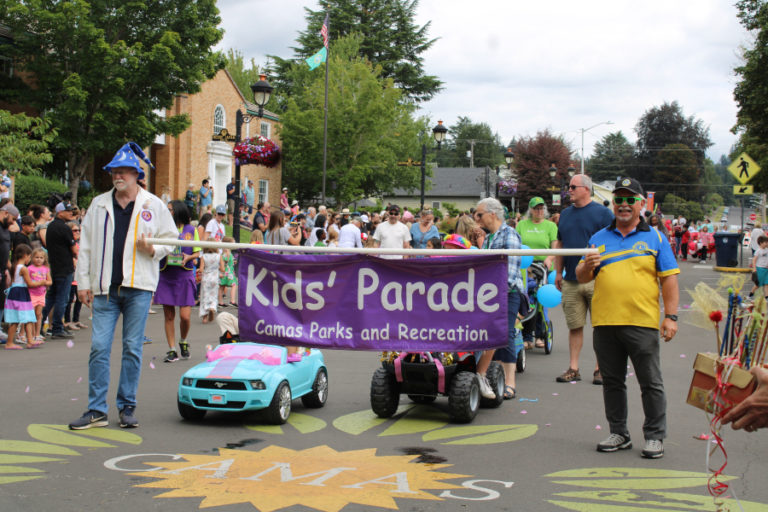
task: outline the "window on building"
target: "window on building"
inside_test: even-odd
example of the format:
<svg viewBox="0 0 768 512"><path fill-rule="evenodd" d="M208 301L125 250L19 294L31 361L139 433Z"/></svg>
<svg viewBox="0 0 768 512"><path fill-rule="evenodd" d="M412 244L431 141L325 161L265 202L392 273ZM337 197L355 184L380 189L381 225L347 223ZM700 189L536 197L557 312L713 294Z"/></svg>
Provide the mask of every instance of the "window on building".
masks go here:
<svg viewBox="0 0 768 512"><path fill-rule="evenodd" d="M10 77L13 75L13 62L10 58L0 55L0 74Z"/></svg>
<svg viewBox="0 0 768 512"><path fill-rule="evenodd" d="M268 180L259 180L258 185L258 203L262 203L268 200Z"/></svg>
<svg viewBox="0 0 768 512"><path fill-rule="evenodd" d="M214 114L213 133L218 134L225 126L225 112L223 106L217 105L214 110Z"/></svg>
<svg viewBox="0 0 768 512"><path fill-rule="evenodd" d="M270 124L265 122L261 122L260 127L260 133L262 137L269 138L270 136Z"/></svg>

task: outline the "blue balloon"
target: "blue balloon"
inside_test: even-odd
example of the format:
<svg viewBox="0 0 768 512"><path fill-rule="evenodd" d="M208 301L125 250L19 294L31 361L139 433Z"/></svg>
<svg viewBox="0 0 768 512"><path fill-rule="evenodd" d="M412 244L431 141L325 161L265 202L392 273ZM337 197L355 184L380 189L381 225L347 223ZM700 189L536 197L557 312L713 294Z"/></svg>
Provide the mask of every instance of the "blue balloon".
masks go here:
<svg viewBox="0 0 768 512"><path fill-rule="evenodd" d="M554 285L556 280L556 272L557 271L553 270L549 272L547 280L548 284L550 284Z"/></svg>
<svg viewBox="0 0 768 512"><path fill-rule="evenodd" d="M535 257L531 256L522 256L521 259L520 269L525 269L531 265ZM530 247L526 245L521 245L521 249L530 249Z"/></svg>
<svg viewBox="0 0 768 512"><path fill-rule="evenodd" d="M537 299L544 307L553 308L561 304L562 294L553 284L548 284L539 288L537 292Z"/></svg>

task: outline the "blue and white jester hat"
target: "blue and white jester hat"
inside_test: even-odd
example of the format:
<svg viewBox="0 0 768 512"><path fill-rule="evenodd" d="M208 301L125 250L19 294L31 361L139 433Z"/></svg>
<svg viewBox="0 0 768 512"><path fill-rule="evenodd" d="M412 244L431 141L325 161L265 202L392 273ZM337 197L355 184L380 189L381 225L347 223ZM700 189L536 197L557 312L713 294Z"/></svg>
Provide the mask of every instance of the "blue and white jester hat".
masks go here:
<svg viewBox="0 0 768 512"><path fill-rule="evenodd" d="M134 142L128 142L119 149L110 163L103 167L104 171L111 172L113 168L126 167L135 168L138 172L138 179L141 180L145 178L145 173L139 162L139 158L148 165L150 169L155 169L149 158L144 153L138 144Z"/></svg>

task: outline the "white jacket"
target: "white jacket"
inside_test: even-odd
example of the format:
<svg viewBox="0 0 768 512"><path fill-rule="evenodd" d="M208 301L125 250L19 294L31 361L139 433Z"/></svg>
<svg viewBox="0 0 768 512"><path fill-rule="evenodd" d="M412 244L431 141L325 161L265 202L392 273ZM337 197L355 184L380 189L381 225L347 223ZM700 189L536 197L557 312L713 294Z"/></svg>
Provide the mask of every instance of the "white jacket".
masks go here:
<svg viewBox="0 0 768 512"><path fill-rule="evenodd" d="M136 242L142 234L146 237L178 239L178 231L171 214L166 205L156 196L141 188L136 198L127 235L123 258L123 279L122 286L152 291L156 290L159 278L159 261L173 250L173 246L155 245L153 258L136 249ZM76 274L78 290L92 290L95 295L107 294L111 283L114 233L113 189L94 198L82 222L80 245Z"/></svg>

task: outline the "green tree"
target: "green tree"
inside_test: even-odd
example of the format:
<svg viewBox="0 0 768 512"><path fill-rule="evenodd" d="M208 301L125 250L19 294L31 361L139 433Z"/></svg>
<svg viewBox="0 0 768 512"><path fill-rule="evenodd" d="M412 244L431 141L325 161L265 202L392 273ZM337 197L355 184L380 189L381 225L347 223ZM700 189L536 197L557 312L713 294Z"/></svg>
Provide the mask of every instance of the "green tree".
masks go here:
<svg viewBox="0 0 768 512"><path fill-rule="evenodd" d="M728 171L728 167L732 161L725 155L721 155L720 159L714 166L714 170L720 180L722 188L721 188L720 193L723 197L724 205L731 205L736 203L733 193L733 185L738 184L733 175Z"/></svg>
<svg viewBox="0 0 768 512"><path fill-rule="evenodd" d="M698 120L693 116L685 117L679 104L675 101L647 110L637 123L635 130L638 136L637 145L638 166L630 170L630 175L642 182L665 183L662 178L669 175L668 170L663 170L657 176L656 165L661 152L671 144L683 144L693 153L697 164L700 169L703 165L706 149L714 145L709 137L709 129L704 125L702 120ZM691 200L696 195L685 195ZM691 190L690 194L695 194L696 190Z"/></svg>
<svg viewBox="0 0 768 512"><path fill-rule="evenodd" d="M506 149L502 144L500 136L492 131L491 127L486 123L473 123L470 118L461 116L455 125L449 127L447 142L437 156L437 161L441 167L469 167L472 160L474 167L506 165L503 155ZM467 156L473 152L473 157Z"/></svg>
<svg viewBox="0 0 768 512"><path fill-rule="evenodd" d="M53 159L53 155L48 151L48 147L56 133L51 127L49 121L24 114L12 114L8 111L0 109L0 168L30 174L35 174L39 172L43 164L50 163Z"/></svg>
<svg viewBox="0 0 768 512"><path fill-rule="evenodd" d="M315 53L322 48L322 38L318 35L325 17L329 12L330 41L355 33L363 34L359 49L360 55L375 65L381 66L381 78L392 78L396 87L403 91L403 98L415 102L430 100L442 87L442 82L435 76L425 74L422 54L430 48L437 39L428 39L429 22L420 27L414 23L419 0L319 0L320 10L305 8L307 27L297 38L298 47L293 48L297 59L301 60ZM283 97L297 93L302 84L294 81L296 77L290 73L291 61L273 56L274 62L271 72Z"/></svg>
<svg viewBox="0 0 768 512"><path fill-rule="evenodd" d="M738 106L737 121L733 131L740 134L739 149L731 155L736 157L741 151L745 151L764 169L768 164L768 103L768 90L765 85L768 74L768 3L764 0L741 0L736 3L740 22L752 35L752 44L742 49L742 63L734 69L739 79L734 90L734 97ZM768 173L762 172L751 182L761 192L768 191Z"/></svg>
<svg viewBox="0 0 768 512"><path fill-rule="evenodd" d="M329 110L334 113L328 119L327 196L335 198L337 204L343 205L362 198L392 192L395 187L417 189L420 184L420 167L397 166L397 161L410 157L419 161L422 140L427 143L433 139L426 119L414 120L412 116L413 107L402 101L402 92L395 87L392 79L380 77L381 68L358 56L361 36L350 36L334 41L330 55ZM299 191L301 202L315 201L322 191L322 164L324 77L318 73L305 89L288 98L282 120L281 136L284 152L283 182L291 189Z"/></svg>
<svg viewBox="0 0 768 512"><path fill-rule="evenodd" d="M538 133L533 137L521 137L516 143L514 150L515 155L514 170L518 180L517 203L527 208L528 201L535 196L539 196L545 199L548 207L552 208L552 198L553 194L561 193L563 208L568 201L567 186L569 180L567 169L571 163L570 159L571 151L562 136L556 136L546 130ZM558 170L555 178L550 177L549 168L553 162Z"/></svg>
<svg viewBox="0 0 768 512"><path fill-rule="evenodd" d="M134 140L143 146L150 144L158 133L179 134L187 128L189 121L186 116L162 117L158 112L171 106L176 94L198 92L203 82L213 76L222 62L212 48L223 36L215 0L137 0L123 3L99 0L0 0L0 21L12 30L13 42L0 47L0 53L13 58L16 69L34 78L31 86L16 76L0 80L0 96L45 113L45 117L58 131L53 145L64 153L71 178L70 187L76 199L78 185L96 156L114 151L127 140Z"/></svg>
<svg viewBox="0 0 768 512"><path fill-rule="evenodd" d="M655 159L655 170L652 180L653 186L662 201L665 194L672 191L684 197L700 197L698 184L700 172L695 154L685 144L669 144L659 151Z"/></svg>
<svg viewBox="0 0 768 512"><path fill-rule="evenodd" d="M635 164L634 158L635 150L635 146L629 142L622 132L617 132L608 134L595 144L593 156L585 162L586 171L591 177L596 182L607 180L614 180L621 176L626 176L630 175L629 169L633 168Z"/></svg>
<svg viewBox="0 0 768 512"><path fill-rule="evenodd" d="M250 66L246 68L245 60L242 54L239 50L229 49L224 57L225 68L229 73L243 96L249 101L253 102L253 93L250 86L259 80L259 67L253 58L249 61Z"/></svg>

